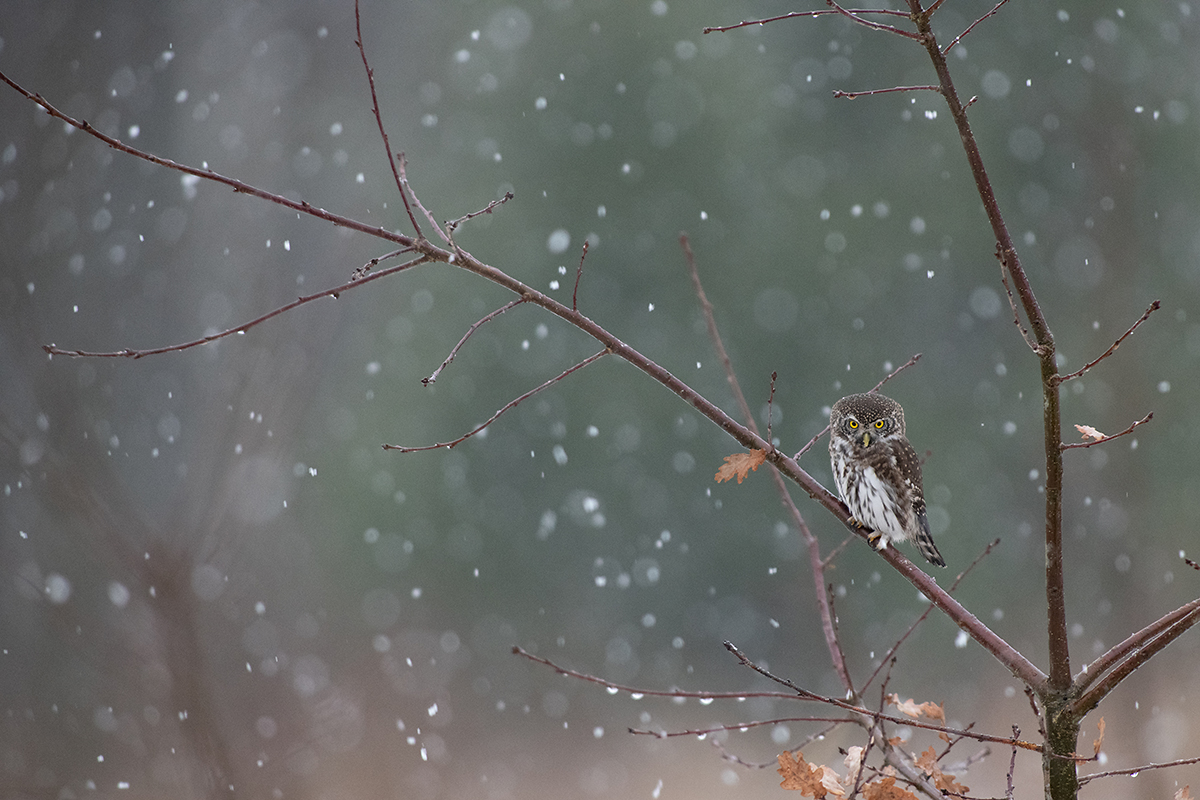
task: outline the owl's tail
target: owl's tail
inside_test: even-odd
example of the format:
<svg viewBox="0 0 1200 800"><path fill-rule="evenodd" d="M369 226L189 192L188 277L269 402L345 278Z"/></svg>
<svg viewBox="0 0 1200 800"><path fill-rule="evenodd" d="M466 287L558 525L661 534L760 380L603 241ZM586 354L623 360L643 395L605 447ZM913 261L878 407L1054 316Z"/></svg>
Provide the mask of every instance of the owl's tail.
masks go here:
<svg viewBox="0 0 1200 800"><path fill-rule="evenodd" d="M923 508L918 515L919 526L914 538L915 543L923 556L932 564L939 567L945 567L946 563L935 544L930 533L927 516Z"/></svg>

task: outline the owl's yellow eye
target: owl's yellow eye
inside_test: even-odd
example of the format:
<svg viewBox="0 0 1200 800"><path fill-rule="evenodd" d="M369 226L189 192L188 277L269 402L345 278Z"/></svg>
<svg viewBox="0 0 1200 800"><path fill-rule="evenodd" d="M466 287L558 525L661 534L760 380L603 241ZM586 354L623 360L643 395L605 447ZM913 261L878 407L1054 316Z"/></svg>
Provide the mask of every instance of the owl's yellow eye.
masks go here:
<svg viewBox="0 0 1200 800"><path fill-rule="evenodd" d="M859 427L859 423L855 420L852 419L848 421L848 426L851 430L855 430Z"/></svg>
<svg viewBox="0 0 1200 800"><path fill-rule="evenodd" d="M875 423L875 427L882 430L884 428L885 424L885 420L879 420Z"/></svg>

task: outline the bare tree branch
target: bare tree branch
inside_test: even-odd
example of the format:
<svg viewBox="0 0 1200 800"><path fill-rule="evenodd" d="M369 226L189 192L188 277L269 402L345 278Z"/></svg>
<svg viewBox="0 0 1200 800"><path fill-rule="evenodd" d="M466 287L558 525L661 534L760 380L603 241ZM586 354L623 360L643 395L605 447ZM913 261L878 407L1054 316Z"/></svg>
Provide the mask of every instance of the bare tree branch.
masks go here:
<svg viewBox="0 0 1200 800"><path fill-rule="evenodd" d="M1151 314L1160 309L1162 303L1155 299L1139 319L1107 349L1104 353L1075 372L1058 377L1059 384L1080 377L1115 352L1125 339L1132 335L1137 328L1148 319Z"/></svg>
<svg viewBox="0 0 1200 800"><path fill-rule="evenodd" d="M467 433L453 440L432 445L420 446L405 446L385 444L381 447L386 450L393 450L404 453L443 449L451 449L485 429L502 415L522 402L565 378L574 372L583 368L607 354L609 350L601 350L531 390L514 399L498 410L487 420ZM493 314L498 314L516 303L515 302ZM482 324L485 318L475 325Z"/></svg>
<svg viewBox="0 0 1200 800"><path fill-rule="evenodd" d="M427 386L435 382L440 373L451 363L469 338L478 328L509 310L523 303L527 302L525 298L518 298L491 312L471 325L459 342L454 346L446 359L431 375L421 380L422 384Z"/></svg>
<svg viewBox="0 0 1200 800"><path fill-rule="evenodd" d="M1094 439L1089 441L1074 443L1062 443L1060 446L1062 450L1086 448L1105 443L1132 433L1134 429L1152 420L1153 416L1153 411L1141 419L1134 422L1125 429L1118 433L1110 435L1105 435L1098 439Z"/></svg>
<svg viewBox="0 0 1200 800"><path fill-rule="evenodd" d="M97 352L63 349L53 345L43 345L43 349L52 356L57 355L76 357L105 358L126 358L137 359L147 356L180 351L207 344L235 334L242 334L260 324L303 305L325 297L338 298L340 293L358 288L371 282L431 261L428 257L422 256L401 264L367 275L368 268L380 261L412 250L408 247L372 260L355 271L355 275L349 282L305 296L231 328L190 341L151 349L124 349L119 351Z"/></svg>
<svg viewBox="0 0 1200 800"><path fill-rule="evenodd" d="M410 205L407 191L397 167L396 159L392 151L387 133L382 118L377 96L373 70L368 61L363 42L359 2L355 0L355 13L356 43L365 71L370 90L373 112L384 147L388 163L403 201L407 213L418 239L425 239L424 235Z"/></svg>

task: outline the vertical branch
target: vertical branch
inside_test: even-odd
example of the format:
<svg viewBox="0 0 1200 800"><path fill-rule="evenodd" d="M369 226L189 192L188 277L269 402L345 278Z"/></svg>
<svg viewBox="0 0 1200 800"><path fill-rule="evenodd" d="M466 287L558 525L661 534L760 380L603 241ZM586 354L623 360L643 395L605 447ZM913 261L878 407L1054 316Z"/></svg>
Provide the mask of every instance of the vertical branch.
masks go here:
<svg viewBox="0 0 1200 800"><path fill-rule="evenodd" d="M1050 663L1049 686L1056 691L1066 691L1070 685L1071 676L1066 624L1062 553L1062 484L1061 419L1058 369L1054 339L1020 261L1010 233L1004 221L963 105L956 92L945 57L932 32L928 13L922 9L920 0L908 0L913 19L938 76L940 89L958 129L976 185L997 242L1001 263L1008 274L1030 324L1040 362L1043 390L1046 516L1046 582Z"/></svg>

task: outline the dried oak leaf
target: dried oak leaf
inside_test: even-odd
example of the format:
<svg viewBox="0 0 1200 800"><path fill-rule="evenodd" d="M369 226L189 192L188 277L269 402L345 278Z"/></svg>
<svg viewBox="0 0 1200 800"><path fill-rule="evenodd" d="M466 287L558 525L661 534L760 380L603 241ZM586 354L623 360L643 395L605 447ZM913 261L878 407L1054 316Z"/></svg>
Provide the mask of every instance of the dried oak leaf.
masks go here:
<svg viewBox="0 0 1200 800"><path fill-rule="evenodd" d="M864 800L919 800L913 793L901 787L895 785L896 777L886 777L875 782L867 784L861 789Z"/></svg>
<svg viewBox="0 0 1200 800"><path fill-rule="evenodd" d="M726 482L736 477L739 484L747 477L750 471L754 471L765 462L766 451L759 449L754 449L746 453L737 453L724 458L725 464L720 467L715 476L716 482Z"/></svg>
<svg viewBox="0 0 1200 800"><path fill-rule="evenodd" d="M942 706L933 702L917 703L913 699L901 700L898 695L893 693L887 696L887 701L895 706L901 713L914 718L924 716L945 723L945 714Z"/></svg>
<svg viewBox="0 0 1200 800"><path fill-rule="evenodd" d="M938 756L931 745L927 750L922 753L916 761L917 766L933 779L935 786L944 792L955 794L964 794L968 791L969 787L959 784L953 776L943 772L938 762Z"/></svg>
<svg viewBox="0 0 1200 800"><path fill-rule="evenodd" d="M1105 721L1103 717L1101 717L1098 723L1098 737L1093 742L1094 756L1098 756L1100 752L1103 742L1105 730Z"/></svg>
<svg viewBox="0 0 1200 800"><path fill-rule="evenodd" d="M782 777L781 787L788 790L799 790L803 795L822 800L827 796L843 797L846 793L836 772L827 766L808 764L801 753L797 753L794 761L787 751L778 755L779 768L777 770Z"/></svg>
<svg viewBox="0 0 1200 800"><path fill-rule="evenodd" d="M1081 434L1081 439L1091 439L1097 441L1106 438L1104 434L1091 426L1078 424L1074 426Z"/></svg>

